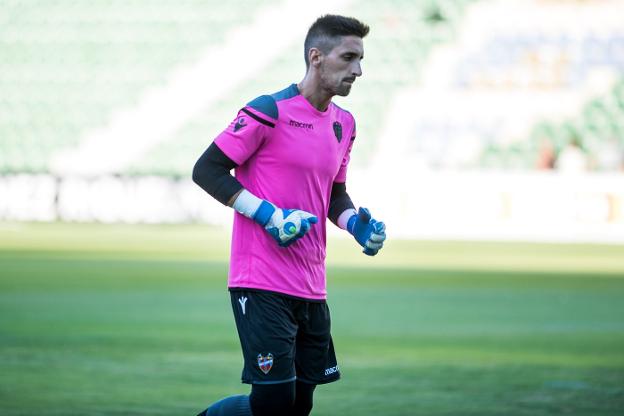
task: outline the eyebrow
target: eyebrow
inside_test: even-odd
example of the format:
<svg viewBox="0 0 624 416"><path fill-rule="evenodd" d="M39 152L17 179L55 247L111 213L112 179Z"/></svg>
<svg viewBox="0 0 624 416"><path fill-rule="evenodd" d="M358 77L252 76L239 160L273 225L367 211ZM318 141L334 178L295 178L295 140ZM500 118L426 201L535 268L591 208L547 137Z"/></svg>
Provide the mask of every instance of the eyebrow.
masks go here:
<svg viewBox="0 0 624 416"><path fill-rule="evenodd" d="M341 54L341 56L352 55L356 55L354 56L360 55L360 59L362 59L364 58L364 54L362 52L361 56L358 52L354 51L346 51Z"/></svg>

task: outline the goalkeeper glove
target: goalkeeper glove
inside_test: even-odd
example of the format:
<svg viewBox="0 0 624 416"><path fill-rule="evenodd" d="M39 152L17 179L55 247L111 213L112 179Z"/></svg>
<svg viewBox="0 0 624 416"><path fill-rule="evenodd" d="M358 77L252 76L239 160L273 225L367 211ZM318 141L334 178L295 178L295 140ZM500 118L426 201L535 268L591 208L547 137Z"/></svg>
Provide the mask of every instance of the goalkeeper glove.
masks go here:
<svg viewBox="0 0 624 416"><path fill-rule="evenodd" d="M358 213L351 216L347 223L347 231L352 234L358 243L364 248L363 253L370 256L375 256L383 246L383 242L386 240L385 225L383 222L379 222L372 218L368 208L359 208Z"/></svg>
<svg viewBox="0 0 624 416"><path fill-rule="evenodd" d="M265 228L268 232L281 247L287 247L305 235L310 229L312 224L316 224L318 221L317 217L312 214L302 210L292 209L280 209L268 201L263 200L253 216L253 220Z"/></svg>

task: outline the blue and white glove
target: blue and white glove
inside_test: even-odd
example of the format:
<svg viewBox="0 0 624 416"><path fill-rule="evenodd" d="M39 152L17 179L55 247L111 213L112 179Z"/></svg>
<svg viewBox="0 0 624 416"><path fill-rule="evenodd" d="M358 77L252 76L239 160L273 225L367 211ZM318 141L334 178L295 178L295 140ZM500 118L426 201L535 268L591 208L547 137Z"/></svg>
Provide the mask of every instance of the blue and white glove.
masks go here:
<svg viewBox="0 0 624 416"><path fill-rule="evenodd" d="M312 214L302 210L292 209L282 209L278 208L273 204L264 199L253 216L253 220L265 228L268 232L281 247L287 247L305 235L310 229L312 224L316 224L318 221L317 217Z"/></svg>
<svg viewBox="0 0 624 416"><path fill-rule="evenodd" d="M370 256L375 256L383 246L383 242L386 240L385 225L383 222L379 222L372 218L368 208L359 208L358 213L351 216L347 223L347 231L352 234L358 243L364 248L363 253Z"/></svg>
<svg viewBox="0 0 624 416"><path fill-rule="evenodd" d="M273 204L263 199L257 197L244 188L238 195L232 205L236 211L259 224L271 235L280 246L287 247L305 235L310 229L312 224L318 223L318 218L312 214L303 210L293 209L280 209Z"/></svg>

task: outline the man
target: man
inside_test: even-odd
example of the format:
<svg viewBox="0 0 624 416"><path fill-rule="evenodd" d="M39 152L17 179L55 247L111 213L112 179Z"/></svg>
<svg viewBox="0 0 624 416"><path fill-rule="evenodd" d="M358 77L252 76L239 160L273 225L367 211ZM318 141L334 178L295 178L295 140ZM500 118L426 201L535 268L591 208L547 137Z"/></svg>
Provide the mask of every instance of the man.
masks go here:
<svg viewBox="0 0 624 416"><path fill-rule="evenodd" d="M331 102L332 96L347 96L356 78L362 75L363 41L370 28L356 19L328 14L318 19L309 29L304 45L307 70L303 80L277 93L258 97L244 107L226 130L220 134L195 164L193 180L216 199L236 210L233 231L228 286L244 358L242 381L252 385L251 394L228 397L214 404L199 415L228 415L245 416L308 415L312 408L313 393L316 385L336 381L340 376L330 332L330 314L326 303L325 260L326 238L325 218L351 233L367 255L376 255L385 240L385 225L373 219L366 208L356 212L346 189L346 172L355 135L355 123L352 115ZM236 177L230 175L230 169L235 169Z"/></svg>

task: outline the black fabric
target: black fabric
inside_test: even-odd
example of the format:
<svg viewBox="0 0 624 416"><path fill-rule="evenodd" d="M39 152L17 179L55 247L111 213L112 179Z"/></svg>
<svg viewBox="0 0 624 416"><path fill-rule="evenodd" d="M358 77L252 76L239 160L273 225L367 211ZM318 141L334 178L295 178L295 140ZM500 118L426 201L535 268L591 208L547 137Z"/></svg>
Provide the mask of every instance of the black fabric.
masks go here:
<svg viewBox="0 0 624 416"><path fill-rule="evenodd" d="M250 405L250 397L246 395L238 395L227 397L213 404L207 409L196 416L252 416Z"/></svg>
<svg viewBox="0 0 624 416"><path fill-rule="evenodd" d="M316 385L312 384L304 383L300 381L296 381L296 389L295 402L293 411L293 415L300 416L308 416L313 408L313 395Z"/></svg>
<svg viewBox="0 0 624 416"><path fill-rule="evenodd" d="M314 303L326 303L326 299L307 299L302 297L281 293L280 292L261 289L250 288L238 287L231 287L227 290L231 292L234 291L242 291L240 290L265 293L270 293L295 300Z"/></svg>
<svg viewBox="0 0 624 416"><path fill-rule="evenodd" d="M213 142L200 157L195 164L192 175L193 181L222 204L227 205L232 196L239 192L243 187L237 179L229 173L237 165Z"/></svg>
<svg viewBox="0 0 624 416"><path fill-rule="evenodd" d="M308 416L313 408L313 395L316 385L297 381L297 382L263 385L253 385L249 399L250 404L253 416Z"/></svg>
<svg viewBox="0 0 624 416"><path fill-rule="evenodd" d="M346 190L346 184L344 183L334 182L332 188L331 192L329 208L328 213L328 217L333 223L337 225L338 218L345 210L350 209L356 209Z"/></svg>
<svg viewBox="0 0 624 416"><path fill-rule="evenodd" d="M244 108L240 110L260 123L270 127L275 127L275 124L258 116L245 108Z"/></svg>
<svg viewBox="0 0 624 416"><path fill-rule="evenodd" d="M250 405L253 416L294 416L293 412L293 408L295 404L295 382L275 384L263 385L253 385L250 396Z"/></svg>
<svg viewBox="0 0 624 416"><path fill-rule="evenodd" d="M244 365L241 379L246 384L273 384L293 382L297 380L311 384L323 384L338 380L340 376L330 331L331 327L330 312L326 303L310 302L295 299L275 293L256 290L230 289L231 301L244 359Z"/></svg>

